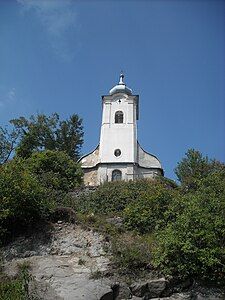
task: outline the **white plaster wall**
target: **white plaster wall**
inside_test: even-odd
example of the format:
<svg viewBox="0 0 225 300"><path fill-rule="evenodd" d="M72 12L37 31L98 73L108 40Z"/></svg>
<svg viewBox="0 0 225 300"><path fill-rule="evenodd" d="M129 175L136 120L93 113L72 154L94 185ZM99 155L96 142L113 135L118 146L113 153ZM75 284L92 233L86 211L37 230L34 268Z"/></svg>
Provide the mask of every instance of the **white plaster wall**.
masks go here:
<svg viewBox="0 0 225 300"><path fill-rule="evenodd" d="M126 181L140 179L144 178L148 178L152 179L161 174L160 170L156 169L148 169L142 168L136 165L136 166L132 164L100 164L98 167L90 169L84 169L84 181L85 185L98 185L107 181L112 181L112 172L115 170L120 170L122 173L122 180Z"/></svg>
<svg viewBox="0 0 225 300"><path fill-rule="evenodd" d="M136 162L137 158L137 145L136 110L136 101L134 96L130 96L123 94L117 94L110 97L103 99L103 113L101 130L100 139L100 149L99 154L101 163L134 162ZM124 115L124 122L121 124L115 124L115 113L118 111L122 111ZM117 157L113 154L116 149L121 149L121 156Z"/></svg>
<svg viewBox="0 0 225 300"><path fill-rule="evenodd" d="M137 149L138 151L138 163L141 167L150 168L162 168L160 161L154 156L148 153L141 148L139 144L138 145Z"/></svg>
<svg viewBox="0 0 225 300"><path fill-rule="evenodd" d="M136 169L136 178L134 179L149 178L154 178L161 175L161 174L160 170L156 169L150 169L152 168L148 169L142 168L138 166Z"/></svg>
<svg viewBox="0 0 225 300"><path fill-rule="evenodd" d="M125 165L117 164L110 165L106 164L103 164L105 165L100 165L98 169L98 180L99 184L100 184L106 181L112 181L112 174L113 170L120 170L122 173L122 180L126 180L125 181L134 179L134 168L132 164L123 164Z"/></svg>

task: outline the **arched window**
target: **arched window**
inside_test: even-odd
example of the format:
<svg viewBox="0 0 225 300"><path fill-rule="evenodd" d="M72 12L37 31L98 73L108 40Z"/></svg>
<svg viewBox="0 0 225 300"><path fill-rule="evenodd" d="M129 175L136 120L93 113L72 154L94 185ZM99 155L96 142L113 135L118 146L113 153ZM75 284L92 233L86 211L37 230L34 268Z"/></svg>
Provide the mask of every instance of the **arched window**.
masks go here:
<svg viewBox="0 0 225 300"><path fill-rule="evenodd" d="M119 170L113 170L112 175L112 181L120 181L122 178L122 172Z"/></svg>
<svg viewBox="0 0 225 300"><path fill-rule="evenodd" d="M117 111L115 114L115 123L123 123L123 112L121 111Z"/></svg>

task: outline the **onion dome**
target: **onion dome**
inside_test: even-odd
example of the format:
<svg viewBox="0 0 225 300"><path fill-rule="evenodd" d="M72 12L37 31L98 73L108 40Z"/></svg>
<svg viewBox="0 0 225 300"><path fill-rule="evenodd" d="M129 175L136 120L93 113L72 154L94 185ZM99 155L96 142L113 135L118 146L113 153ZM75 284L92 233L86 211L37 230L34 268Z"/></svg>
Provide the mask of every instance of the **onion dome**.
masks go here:
<svg viewBox="0 0 225 300"><path fill-rule="evenodd" d="M128 95L132 95L132 90L128 87L126 85L123 80L124 79L124 75L121 71L119 83L110 90L109 93L111 95L118 93L124 93Z"/></svg>

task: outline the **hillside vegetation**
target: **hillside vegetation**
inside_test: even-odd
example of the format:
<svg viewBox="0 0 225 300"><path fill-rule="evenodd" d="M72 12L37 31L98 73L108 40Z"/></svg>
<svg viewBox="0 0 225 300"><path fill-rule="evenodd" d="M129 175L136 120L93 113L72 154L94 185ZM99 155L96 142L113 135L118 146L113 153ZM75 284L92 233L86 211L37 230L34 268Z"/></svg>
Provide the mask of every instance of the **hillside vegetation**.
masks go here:
<svg viewBox="0 0 225 300"><path fill-rule="evenodd" d="M187 151L186 155L177 165L175 172L180 183L178 184L168 179L159 177L155 180L140 180L132 182L123 182L105 183L92 192L77 193L75 198L73 191L78 189L82 190L82 173L80 165L74 159L79 156L79 148L82 142L82 127L78 117L70 120L75 128L75 123L79 120L78 146L76 152L71 154L71 149L66 147L66 139L63 132L71 132L75 141L77 136L70 131L70 121L58 123L58 118L54 119L58 127L50 141L55 145L51 150L48 137L43 140L39 135L43 124L48 127L50 120L43 117L42 119L34 118L30 122L19 119L16 124L17 129L26 126L27 134L21 134L13 159L9 159L10 144L4 131L0 135L0 153L2 158L0 168L0 237L2 246L16 235L21 233L41 222L52 220L52 216L59 207L65 207L75 211L77 220L102 232L111 243L112 258L113 266L119 274L134 276L150 272L158 272L166 276L171 275L178 278L193 278L221 282L225 275L225 167L223 163L202 156L200 152L192 149ZM15 281L11 285L6 279L6 284L2 283L0 287L0 294L21 285ZM29 151L23 148L25 141L30 135ZM64 136L62 144L61 148L59 136ZM33 137L36 144L31 146ZM66 151L59 151L63 146Z"/></svg>
<svg viewBox="0 0 225 300"><path fill-rule="evenodd" d="M132 182L123 182L107 183L99 187L95 192L79 197L74 207L93 222L97 222L97 228L102 225L98 223L104 216L121 216L125 227L115 234L110 228L102 228L114 237L114 248L116 261L121 270L138 274L138 268L143 270L148 268L160 270L164 275L171 275L183 278L189 277L217 281L224 278L225 272L225 172L224 165L212 161L213 166L208 170L208 174L203 174L202 177L188 174L188 182L193 181L193 189L184 185L176 186L164 178L159 178L155 181L143 180ZM187 155L197 154L192 149ZM182 161L179 166L183 166Z"/></svg>

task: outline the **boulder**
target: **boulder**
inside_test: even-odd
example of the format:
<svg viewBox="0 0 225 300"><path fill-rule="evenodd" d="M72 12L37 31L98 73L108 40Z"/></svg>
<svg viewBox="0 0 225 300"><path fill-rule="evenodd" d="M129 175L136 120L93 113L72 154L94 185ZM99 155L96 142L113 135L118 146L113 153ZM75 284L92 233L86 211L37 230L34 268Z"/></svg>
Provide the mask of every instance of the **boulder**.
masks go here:
<svg viewBox="0 0 225 300"><path fill-rule="evenodd" d="M131 299L132 296L130 288L126 285L122 283L115 283L111 285L111 287L113 291L113 293L114 299L119 300L127 299Z"/></svg>
<svg viewBox="0 0 225 300"><path fill-rule="evenodd" d="M161 278L161 279L152 280L148 282L148 294L150 298L147 299L150 299L154 297L158 297L161 296L166 288L167 284L167 280L166 282L165 278Z"/></svg>
<svg viewBox="0 0 225 300"><path fill-rule="evenodd" d="M130 286L131 291L134 296L141 297L145 296L148 292L148 283L146 282L138 282L140 283L135 283Z"/></svg>
<svg viewBox="0 0 225 300"><path fill-rule="evenodd" d="M155 297L159 297L162 296L167 286L167 282L165 278L161 278L159 279L149 280L149 281L137 283L133 284L130 288L131 288L132 294L138 297L144 297L144 299L151 299Z"/></svg>

